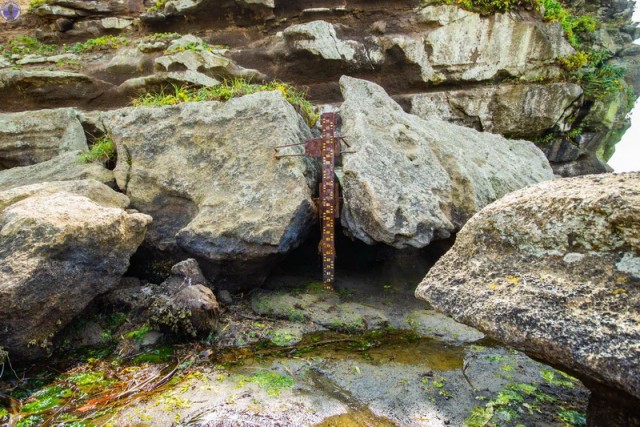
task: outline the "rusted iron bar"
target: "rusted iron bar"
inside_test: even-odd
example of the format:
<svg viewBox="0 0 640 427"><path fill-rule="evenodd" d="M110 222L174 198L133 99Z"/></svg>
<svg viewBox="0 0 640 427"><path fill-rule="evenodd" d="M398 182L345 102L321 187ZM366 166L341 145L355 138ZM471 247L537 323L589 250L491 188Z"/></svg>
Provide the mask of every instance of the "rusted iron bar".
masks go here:
<svg viewBox="0 0 640 427"><path fill-rule="evenodd" d="M340 151L339 145L336 150L338 142L335 138L335 132L336 120L335 113L326 113L321 116L322 130L321 156L322 176L320 198L321 234L320 251L322 259L323 269L323 284L325 288L333 289L333 285L335 281L335 260L336 256L335 243L335 220L339 213L338 198L338 188L335 178L335 166L336 156Z"/></svg>
<svg viewBox="0 0 640 427"><path fill-rule="evenodd" d="M335 164L342 153L340 143L341 141L349 146L344 137L335 135L337 119L337 113L323 113L321 116L322 134L321 138L308 139L304 143L306 156L320 159L322 170L322 180L320 184L318 206L321 225L321 239L319 247L323 268L323 283L325 288L332 289L335 281L335 260L336 256L335 241L335 221L339 216L340 205L339 186L335 177ZM277 158L302 156L301 154L281 155L277 153L279 148L295 146L301 144L289 144L275 148Z"/></svg>

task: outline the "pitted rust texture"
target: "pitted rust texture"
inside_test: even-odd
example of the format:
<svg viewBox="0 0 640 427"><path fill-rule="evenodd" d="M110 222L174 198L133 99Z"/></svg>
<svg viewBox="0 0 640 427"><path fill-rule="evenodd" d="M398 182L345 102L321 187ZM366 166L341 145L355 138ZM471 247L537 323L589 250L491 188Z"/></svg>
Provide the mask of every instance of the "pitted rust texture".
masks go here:
<svg viewBox="0 0 640 427"><path fill-rule="evenodd" d="M340 203L339 186L335 177L335 164L342 152L340 142L345 138L336 136L337 113L323 113L321 117L322 133L321 138L308 139L304 143L306 156L320 159L322 170L322 179L319 190L318 208L321 224L321 238L319 249L321 255L323 268L323 283L326 289L332 289L335 281L335 260L336 256L335 241L335 221L339 216ZM278 148L288 147L302 144L291 144L275 148L278 154ZM276 154L276 158L302 155L280 155Z"/></svg>

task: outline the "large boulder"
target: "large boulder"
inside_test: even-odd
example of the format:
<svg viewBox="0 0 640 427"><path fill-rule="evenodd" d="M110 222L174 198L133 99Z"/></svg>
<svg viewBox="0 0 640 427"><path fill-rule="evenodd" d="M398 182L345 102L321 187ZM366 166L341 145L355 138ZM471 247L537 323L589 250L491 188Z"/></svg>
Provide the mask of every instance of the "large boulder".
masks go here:
<svg viewBox="0 0 640 427"><path fill-rule="evenodd" d="M589 413L592 425L621 426L640 425L639 401L640 397L640 229L640 173L611 174L556 180L515 192L488 206L470 220L458 235L454 246L432 269L417 289L416 296L429 302L437 309L461 322L477 328L496 339L579 376L592 391Z"/></svg>
<svg viewBox="0 0 640 427"><path fill-rule="evenodd" d="M50 160L60 154L74 150L88 151L87 143L83 128L77 111L73 109L54 109L8 114L0 114L0 170L21 166L26 166Z"/></svg>
<svg viewBox="0 0 640 427"><path fill-rule="evenodd" d="M118 186L130 197L133 207L154 217L147 239L150 246L168 253L180 250L197 258L210 277L223 273L236 274L235 284L260 282L274 256L283 254L300 244L316 216L312 196L318 174L310 161L302 158L275 159L273 147L277 145L299 143L310 136L310 130L302 118L278 91L258 93L234 99L228 102L203 102L156 108L128 108L103 114L103 123L117 145L118 157L115 175ZM292 147L289 153L300 153L301 147Z"/></svg>
<svg viewBox="0 0 640 427"><path fill-rule="evenodd" d="M513 140L436 120L425 120L407 113L376 84L344 76L340 81L345 101L340 110L343 121L342 133L347 136L354 154L344 154L342 187L344 192L344 208L342 214L342 224L350 234L367 243L381 242L399 248L408 246L423 247L438 238L446 238L456 231L476 212L493 201L512 191L554 177L544 154L530 142Z"/></svg>
<svg viewBox="0 0 640 427"><path fill-rule="evenodd" d="M93 298L115 287L128 267L130 257L143 240L147 224L152 220L148 215L125 212L127 198L95 181L70 181L31 185L0 192L0 296L3 302L0 306L0 345L8 350L14 361L24 361L47 355L51 348L52 338L86 307Z"/></svg>
<svg viewBox="0 0 640 427"><path fill-rule="evenodd" d="M113 172L96 162L86 162L82 160L82 151L70 151L70 152L62 154L47 161L29 166L17 167L11 169L0 171L0 191L22 186L46 182L57 181L80 180L93 179L108 185L113 181Z"/></svg>

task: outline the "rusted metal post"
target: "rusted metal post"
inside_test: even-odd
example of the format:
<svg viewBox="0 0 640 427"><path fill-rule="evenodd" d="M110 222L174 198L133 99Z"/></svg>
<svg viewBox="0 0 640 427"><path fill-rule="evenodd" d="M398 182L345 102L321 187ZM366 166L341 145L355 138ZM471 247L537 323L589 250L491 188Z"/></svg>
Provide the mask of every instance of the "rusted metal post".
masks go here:
<svg viewBox="0 0 640 427"><path fill-rule="evenodd" d="M335 241L335 219L339 217L340 204L339 187L335 177L335 164L342 152L340 142L345 138L336 136L337 113L323 113L321 116L322 138L307 139L304 143L306 156L321 159L322 179L320 184L318 205L321 227L321 239L319 247L323 268L323 283L325 288L332 289L335 281L335 260L336 256ZM301 156L296 154L292 155L278 155L278 148L289 147L303 144L290 144L275 148L277 158L295 156Z"/></svg>
<svg viewBox="0 0 640 427"><path fill-rule="evenodd" d="M336 155L340 152L336 148L335 132L336 120L335 113L326 113L321 116L322 130L321 154L322 178L320 196L321 238L320 246L323 268L323 284L325 288L333 289L333 285L335 281L335 260L336 256L335 243L335 219L338 213L338 202L337 191L338 189L335 178L335 167Z"/></svg>

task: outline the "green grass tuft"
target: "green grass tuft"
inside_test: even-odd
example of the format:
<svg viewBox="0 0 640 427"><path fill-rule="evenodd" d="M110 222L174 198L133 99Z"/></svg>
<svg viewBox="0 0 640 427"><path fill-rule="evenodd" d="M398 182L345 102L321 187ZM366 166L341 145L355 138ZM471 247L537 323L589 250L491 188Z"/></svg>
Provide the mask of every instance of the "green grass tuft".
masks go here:
<svg viewBox="0 0 640 427"><path fill-rule="evenodd" d="M310 126L314 126L319 116L315 108L306 98L306 94L289 84L278 81L274 81L263 84L254 84L243 79L226 80L219 85L213 87L197 88L182 86L172 85L173 91L163 89L159 92L145 93L132 101L134 106L162 106L179 104L185 102L216 101L225 101L245 95L266 91L280 91L286 100L293 105L296 109L306 120Z"/></svg>
<svg viewBox="0 0 640 427"><path fill-rule="evenodd" d="M114 161L116 158L116 148L111 138L107 135L104 135L96 140L91 147L89 152L81 155L81 161L85 163L95 162L105 164Z"/></svg>

